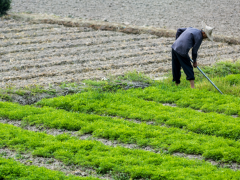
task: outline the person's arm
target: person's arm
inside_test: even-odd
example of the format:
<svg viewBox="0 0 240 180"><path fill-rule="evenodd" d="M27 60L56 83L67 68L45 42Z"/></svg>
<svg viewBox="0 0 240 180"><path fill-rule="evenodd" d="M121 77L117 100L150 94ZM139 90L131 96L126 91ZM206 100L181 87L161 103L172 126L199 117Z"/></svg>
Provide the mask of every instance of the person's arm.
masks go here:
<svg viewBox="0 0 240 180"><path fill-rule="evenodd" d="M198 53L197 55L197 53L200 46L202 42L202 35L199 36L197 35L194 36L193 34L193 38L195 43L192 49L192 59L195 63L197 60Z"/></svg>
<svg viewBox="0 0 240 180"><path fill-rule="evenodd" d="M176 35L176 39L177 41L178 37L188 28L179 28L177 31Z"/></svg>
<svg viewBox="0 0 240 180"><path fill-rule="evenodd" d="M196 68L197 66L197 62L193 62L193 67Z"/></svg>

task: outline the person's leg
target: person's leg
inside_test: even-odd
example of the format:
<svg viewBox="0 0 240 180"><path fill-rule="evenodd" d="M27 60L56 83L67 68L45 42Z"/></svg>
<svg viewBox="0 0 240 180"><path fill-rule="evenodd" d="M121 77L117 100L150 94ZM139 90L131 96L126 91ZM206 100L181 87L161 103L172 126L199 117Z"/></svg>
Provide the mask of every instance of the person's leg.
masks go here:
<svg viewBox="0 0 240 180"><path fill-rule="evenodd" d="M177 54L179 61L184 71L184 72L186 75L187 76L186 79L190 81L190 84L191 88L195 88L194 83L195 78L194 75L193 67L191 63L190 62L190 58L182 57L181 55Z"/></svg>
<svg viewBox="0 0 240 180"><path fill-rule="evenodd" d="M194 81L195 80L190 80L189 79L191 88L195 88Z"/></svg>
<svg viewBox="0 0 240 180"><path fill-rule="evenodd" d="M181 71L181 65L179 61L175 51L172 49L172 68L173 82L175 82L176 85L180 84L181 73L180 69Z"/></svg>

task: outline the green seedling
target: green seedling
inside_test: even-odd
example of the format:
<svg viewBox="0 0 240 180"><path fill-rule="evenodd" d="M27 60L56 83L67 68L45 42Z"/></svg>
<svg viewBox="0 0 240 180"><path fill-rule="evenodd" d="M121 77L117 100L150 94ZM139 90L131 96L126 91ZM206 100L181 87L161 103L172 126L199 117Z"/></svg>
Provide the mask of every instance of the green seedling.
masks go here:
<svg viewBox="0 0 240 180"><path fill-rule="evenodd" d="M101 142L84 140L78 140L77 138L69 136L65 134L56 136L49 135L42 133L32 132L6 124L0 124L0 132L1 144L16 150L25 152L26 150L35 156L48 157L52 157L61 161L66 164L75 164L86 167L91 167L95 169L100 173L112 172L115 176L121 173L123 178L127 176L133 179L144 178L155 180L163 178L166 179L185 179L190 177L194 179L198 178L203 179L233 179L240 176L240 172L222 168L218 168L205 161L194 160L163 154L158 154L142 150L132 149L128 149L121 147L111 147L103 145ZM32 171L27 170L30 176L37 167L35 167L30 170ZM0 168L0 175L7 173ZM55 170L50 172L55 172L54 176L58 175ZM73 176L69 176L70 179Z"/></svg>
<svg viewBox="0 0 240 180"><path fill-rule="evenodd" d="M52 180L56 179L63 180L99 180L99 178L91 177L79 177L71 175L66 175L62 172L50 170L46 168L43 167L31 166L24 165L11 159L8 159L0 158L0 179L20 179L37 180L35 179L42 180L47 180L45 179ZM31 163L33 162L28 160L27 162Z"/></svg>
<svg viewBox="0 0 240 180"><path fill-rule="evenodd" d="M95 137L105 138L111 140L116 140L123 143L132 143L137 144L140 146L150 146L155 149L163 151L167 150L170 153L177 152L181 152L195 154L201 154L205 157L223 161L240 161L239 156L240 151L238 150L240 146L239 142L234 140L221 137L222 136L236 137L240 134L238 132L239 127L237 125L238 121L234 118L230 119L234 125L234 132L229 128L225 128L226 125L220 126L220 130L218 130L219 126L215 127L210 124L212 131L206 131L207 128L201 125L194 129L195 126L186 126L185 128L181 129L173 127L149 125L145 123L137 123L121 119L81 113L68 112L63 110L55 109L46 107L42 108L38 108L31 106L23 106L11 103L0 102L0 116L4 118L22 120L32 125L43 126L49 128L61 129L75 131L79 131L80 129L81 134L91 134ZM179 121L170 121L171 124L178 127L182 119ZM207 135L207 134L212 133L219 134L219 137ZM202 128L200 134L197 134L201 126ZM201 120L199 115L196 120ZM196 131L197 133L194 133L188 130ZM171 110L167 109L164 114ZM168 118L168 116L164 116L164 118ZM230 157L228 153L232 154ZM186 112L182 112L182 115ZM227 127L231 127L228 124Z"/></svg>

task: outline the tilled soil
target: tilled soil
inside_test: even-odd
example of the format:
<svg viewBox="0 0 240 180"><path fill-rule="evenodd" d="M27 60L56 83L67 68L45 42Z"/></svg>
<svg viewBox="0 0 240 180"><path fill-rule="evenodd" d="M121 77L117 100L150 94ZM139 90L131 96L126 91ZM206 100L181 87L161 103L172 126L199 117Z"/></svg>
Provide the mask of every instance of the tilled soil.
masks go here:
<svg viewBox="0 0 240 180"><path fill-rule="evenodd" d="M111 31L96 31L90 28L78 27L65 27L60 25L42 24L31 24L26 22L11 20L1 20L0 33L0 64L0 87L5 87L11 85L18 87L23 87L36 84L46 86L50 84L54 84L58 85L63 82L78 82L87 79L101 79L108 76L121 76L130 71L143 72L155 80L171 69L171 46L174 41L174 38L159 37L154 35L142 34L137 35ZM229 45L225 43L204 41L199 52L199 65L209 65L219 60L230 59L238 59L240 52L240 45Z"/></svg>
<svg viewBox="0 0 240 180"><path fill-rule="evenodd" d="M13 0L12 8L11 12L44 13L70 17L75 17L85 19L91 19L105 21L114 22L144 26L151 26L171 29L175 29L182 27L192 27L201 28L202 19L209 25L215 27L214 34L221 34L231 36L239 36L240 20L240 2L237 0L215 0L207 1L201 0L197 1L175 0L140 0L136 1L124 0L53 0L40 0L42 1L34 0Z"/></svg>

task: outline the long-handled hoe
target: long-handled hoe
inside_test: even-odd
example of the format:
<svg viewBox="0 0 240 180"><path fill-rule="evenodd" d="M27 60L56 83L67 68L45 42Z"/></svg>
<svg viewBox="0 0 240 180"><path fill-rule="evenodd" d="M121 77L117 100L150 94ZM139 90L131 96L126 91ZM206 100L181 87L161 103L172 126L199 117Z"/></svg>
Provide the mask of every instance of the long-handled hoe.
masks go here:
<svg viewBox="0 0 240 180"><path fill-rule="evenodd" d="M197 65L197 68L208 80L221 94L223 94L216 86L206 75ZM194 62L192 61L194 60L190 59L192 63Z"/></svg>

